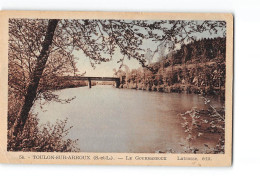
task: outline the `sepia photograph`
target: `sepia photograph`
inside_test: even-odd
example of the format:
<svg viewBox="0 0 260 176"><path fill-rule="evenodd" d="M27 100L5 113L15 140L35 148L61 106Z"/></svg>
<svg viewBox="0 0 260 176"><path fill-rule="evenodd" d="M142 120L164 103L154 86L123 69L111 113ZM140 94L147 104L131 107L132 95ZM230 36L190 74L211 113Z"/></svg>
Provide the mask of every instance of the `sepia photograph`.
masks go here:
<svg viewBox="0 0 260 176"><path fill-rule="evenodd" d="M7 115L6 149L7 153L23 152L34 153L48 152L71 153L121 153L166 155L177 154L205 154L222 155L226 154L227 145L231 147L231 141L226 142L226 136L232 135L231 124L228 124L229 131L226 135L227 121L227 103L232 105L232 92L230 85L227 92L227 62L231 63L228 67L232 69L232 55L227 58L227 46L233 43L227 43L228 34L227 29L228 21L223 19L182 18L164 19L147 17L137 18L120 18L117 14L114 18L109 16L82 18L64 18L52 16L51 18L33 17L9 17L7 22L8 26L7 54L8 58ZM186 158L179 155L176 160L198 160L191 157ZM40 155L33 155L33 159L39 159ZM233 76L229 74L229 81ZM229 121L233 119L229 114Z"/></svg>

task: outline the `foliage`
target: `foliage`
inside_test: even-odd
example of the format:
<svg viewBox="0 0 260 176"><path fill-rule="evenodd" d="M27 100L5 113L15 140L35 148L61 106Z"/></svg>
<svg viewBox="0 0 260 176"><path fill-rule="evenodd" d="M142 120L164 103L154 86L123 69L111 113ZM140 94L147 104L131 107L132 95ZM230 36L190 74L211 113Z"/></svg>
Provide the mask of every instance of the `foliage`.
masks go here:
<svg viewBox="0 0 260 176"><path fill-rule="evenodd" d="M182 124L182 126L187 134L186 140L188 144L185 149L186 154L187 153L195 153L199 152L206 153L224 153L225 141L225 113L224 108L217 110L212 106L210 104L210 100L204 97L201 97L205 100L204 101L208 108L206 109L202 109L192 108L191 110L184 113L180 115L184 121ZM209 135L210 133L219 134L219 139L217 144L214 148L210 148L208 144L204 144L204 150L203 148L201 152L198 148L194 147L191 147L190 143L200 137L204 135Z"/></svg>
<svg viewBox="0 0 260 176"><path fill-rule="evenodd" d="M152 57L151 53L145 56L146 49L143 46L143 41L155 42L158 46L156 52L163 47L173 48L178 44L183 44L194 40L197 33L207 32L212 33L220 33L225 36L226 23L223 21L199 21L165 20L152 21L142 20L102 20L94 19L90 20L52 19L9 19L9 45L8 58L9 62L8 79L8 102L8 130L13 132L12 139L22 132L25 124L28 124L30 110L36 100L43 97L48 101L63 101L53 94L52 90L57 89L64 81L60 77L70 75L77 75L76 60L75 53L82 51L93 67L98 64L112 60L112 56L117 52L121 53L122 57L119 61L123 65L124 59L136 59L145 68L153 73L157 72L164 73L164 71L159 71L161 64L148 65L147 60ZM141 74L143 70L138 70L135 77L131 73L126 75L130 78L127 82L132 80L137 88L141 83L150 89L153 85L160 86L154 89L161 90L165 89L161 85L165 82L160 79L165 77L160 73L159 80L149 73L145 74L152 77L153 81L149 80L142 83L136 76ZM18 146L21 145L18 140Z"/></svg>
<svg viewBox="0 0 260 176"><path fill-rule="evenodd" d="M129 58L137 59L141 65L148 68L148 70L155 71L157 70L156 66L150 66L145 63L150 61L153 54L149 49L148 55L143 47L143 40L148 40L152 42L158 43L158 50L162 53L160 50L171 43L171 45L188 41L194 40L195 34L207 31L215 33L225 29L225 22L221 21L168 21L162 20L158 21L136 20L68 20L64 19L59 21L58 25L55 31L52 45L49 51L49 57L42 76L40 82L37 95L48 90L54 85L60 85L62 81L60 76L71 74L77 74L75 51L79 50L85 54L93 66L102 62L107 62L111 60L116 51L120 51L123 59L119 60L123 65L124 58ZM42 19L32 20L34 19L10 19L9 24L9 50L8 54L9 62L9 84L10 92L13 92L19 99L23 99L35 69L37 59L43 47L42 44L47 30L48 20ZM200 46L202 45L195 41L194 46ZM182 52L182 48L177 54Z"/></svg>
<svg viewBox="0 0 260 176"><path fill-rule="evenodd" d="M42 48L42 43L44 39L44 35L46 31L48 20L41 20L19 19L10 19L9 24L9 47L8 58L9 62L8 69L8 77L9 95L10 99L13 95L19 100L23 100L26 95L26 91L31 79L32 79L36 64L36 61L39 55ZM78 71L75 66L76 57L75 59L69 52L63 52L63 48L53 47L49 52L49 58L40 81L37 92L37 96L35 100L43 93L50 96L51 92L49 90L54 88L54 86L62 84L65 81L61 79L61 76L68 74L74 74Z"/></svg>
<svg viewBox="0 0 260 176"><path fill-rule="evenodd" d="M181 49L176 52L171 52L163 57L160 61L152 64L153 69L158 71L154 73L147 69L143 68L137 69L139 70L133 69L127 74L122 70L117 70L117 75L125 79L122 83L121 87L133 88L137 89L158 91L165 92L182 92L215 95L220 95L224 101L225 89L225 38L217 38L213 39L204 39L187 44L182 46ZM201 48L205 48L202 51Z"/></svg>
<svg viewBox="0 0 260 176"><path fill-rule="evenodd" d="M26 125L25 125L23 133L19 133L17 137L13 139L9 133L8 138L8 143L7 150L10 151L14 151L47 152L76 152L80 150L77 147L77 140L66 139L67 134L68 136L69 131L72 127L66 128L67 122L67 118L63 121L56 120L56 124L52 124L48 123L41 126L39 126L39 120L36 115L30 115L29 120L28 120Z"/></svg>

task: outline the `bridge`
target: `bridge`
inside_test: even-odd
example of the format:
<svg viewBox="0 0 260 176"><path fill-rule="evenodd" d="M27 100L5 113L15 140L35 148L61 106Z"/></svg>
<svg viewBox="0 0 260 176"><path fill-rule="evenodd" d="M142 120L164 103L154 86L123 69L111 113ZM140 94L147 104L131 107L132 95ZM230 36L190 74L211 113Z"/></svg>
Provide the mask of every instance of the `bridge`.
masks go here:
<svg viewBox="0 0 260 176"><path fill-rule="evenodd" d="M115 81L116 85L116 88L119 88L120 84L120 78L116 77L91 77L75 76L68 76L65 78L72 80L81 80L88 81L89 83L89 88L91 88L91 83L92 79L94 81Z"/></svg>

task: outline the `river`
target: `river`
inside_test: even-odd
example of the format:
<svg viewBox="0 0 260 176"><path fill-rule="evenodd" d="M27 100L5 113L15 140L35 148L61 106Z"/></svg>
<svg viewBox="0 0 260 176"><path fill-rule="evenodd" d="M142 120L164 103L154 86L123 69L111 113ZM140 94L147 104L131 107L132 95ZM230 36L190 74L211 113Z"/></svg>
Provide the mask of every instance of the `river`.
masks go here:
<svg viewBox="0 0 260 176"><path fill-rule="evenodd" d="M165 93L126 89L119 89L108 86L94 86L90 89L86 87L64 89L54 92L62 98L67 98L76 97L70 103L64 104L56 102L52 102L44 104L41 109L38 101L34 105L33 112L38 114L40 121L40 125L48 122L53 123L58 119L62 120L68 118L68 127L73 126L67 138L74 139L79 139L78 146L81 152L107 152L146 153L153 153L159 150L163 151L171 149L178 153L182 153L185 142L186 135L181 125L183 121L177 114L185 112L193 107L203 108L205 105L199 95L191 94ZM217 141L211 136L202 136L192 144L198 147L204 143L214 146ZM213 101L213 106L221 106L220 102Z"/></svg>

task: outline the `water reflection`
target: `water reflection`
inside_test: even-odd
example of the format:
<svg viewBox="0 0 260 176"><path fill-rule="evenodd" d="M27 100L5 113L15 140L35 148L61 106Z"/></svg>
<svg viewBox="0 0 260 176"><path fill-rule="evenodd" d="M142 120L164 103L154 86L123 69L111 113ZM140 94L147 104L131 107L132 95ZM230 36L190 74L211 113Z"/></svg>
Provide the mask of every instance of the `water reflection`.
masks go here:
<svg viewBox="0 0 260 176"><path fill-rule="evenodd" d="M49 121L53 123L58 119L64 119L68 118L68 125L73 126L68 137L72 139L79 139L79 147L82 152L131 152L136 153L140 152L144 153L149 152L153 153L158 150L165 150L171 148L177 152L182 152L183 147L179 144L185 142L186 135L181 125L182 119L177 115L194 107L203 108L205 105L203 101L198 95L171 93L164 93L125 89L118 89L108 86L96 86L91 89L87 87L75 88L60 90L56 92L62 98L70 98L76 95L76 98L68 104L64 104L53 102L44 105L42 110L37 102L33 110L36 114L37 112L41 123L45 123ZM215 145L217 138L204 136L198 139L199 142L194 142L194 145L200 145L204 142ZM220 102L215 101L212 105L221 106Z"/></svg>

